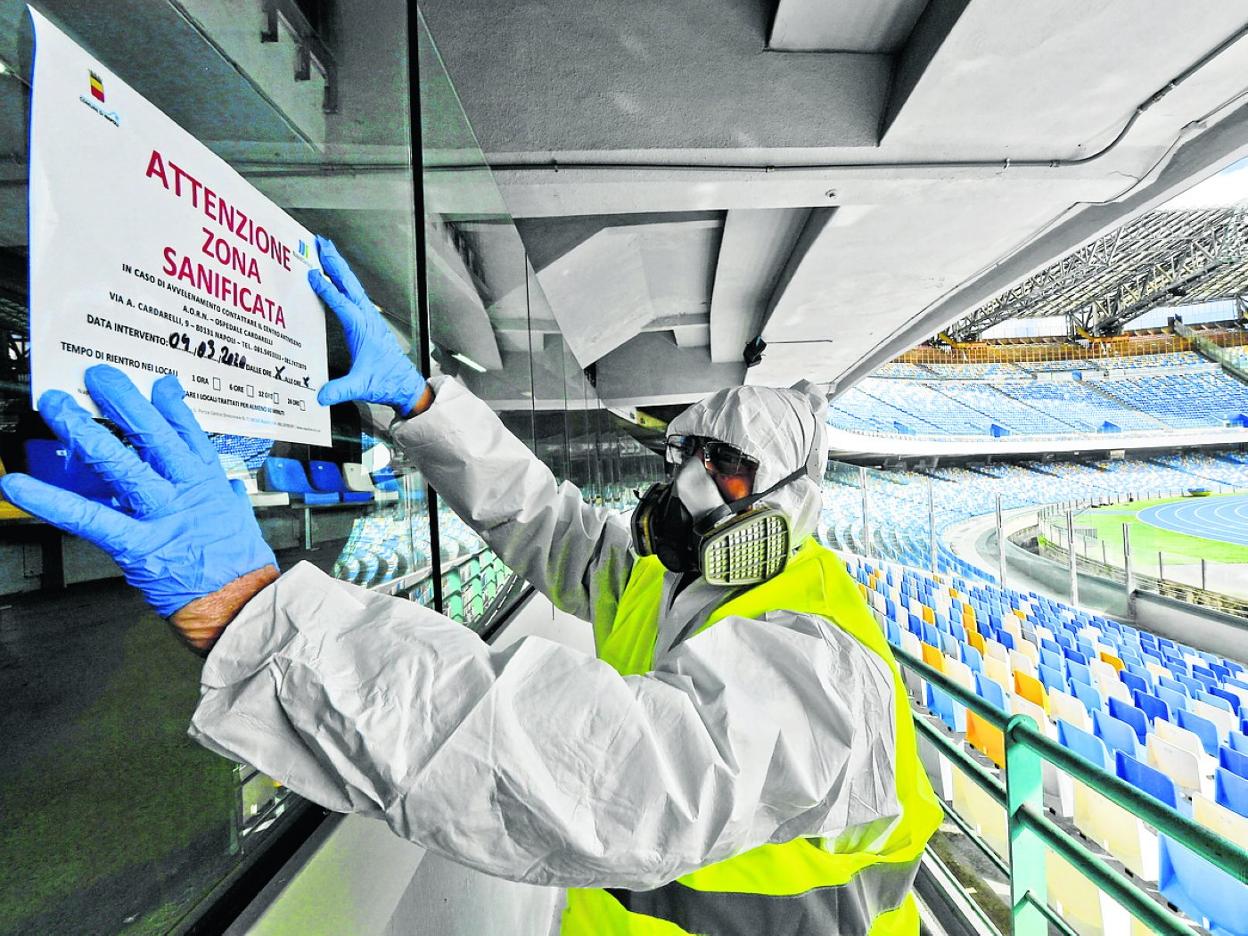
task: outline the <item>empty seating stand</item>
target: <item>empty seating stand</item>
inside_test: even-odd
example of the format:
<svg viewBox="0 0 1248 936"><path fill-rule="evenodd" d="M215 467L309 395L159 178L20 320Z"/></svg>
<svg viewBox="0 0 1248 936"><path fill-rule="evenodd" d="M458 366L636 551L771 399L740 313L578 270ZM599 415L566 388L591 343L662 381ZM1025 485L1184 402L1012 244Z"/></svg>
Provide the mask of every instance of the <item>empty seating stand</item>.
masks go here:
<svg viewBox="0 0 1248 936"><path fill-rule="evenodd" d="M361 503L370 502L374 499L372 492L352 490L348 488L342 472L338 465L332 462L321 460L311 460L309 464L310 470L310 480L313 488L320 492L337 493L343 503Z"/></svg>
<svg viewBox="0 0 1248 936"><path fill-rule="evenodd" d="M1087 761L1236 843L1248 830L1248 735L1244 735L1248 673L1243 665L1040 595L846 556L846 565L891 643L1003 710L1032 717L1039 729ZM1248 934L1248 901L1244 887L1197 855L1177 847L1134 814L1089 785L1046 767L1043 780L1045 803L1144 882L1156 883L1165 897L1214 934ZM1144 933L1142 926L1127 918L1124 910L1050 854L1046 857L1051 901L1080 932ZM1000 731L909 667L902 672L907 690L985 763L1001 766L1005 751ZM1000 852L1005 832L1002 810L933 747L922 754L935 786L963 820Z"/></svg>
<svg viewBox="0 0 1248 936"><path fill-rule="evenodd" d="M398 500L399 495L397 490L382 490L374 484L368 472L361 463L343 463L342 470L347 489L351 491L370 493L378 503L394 502Z"/></svg>
<svg viewBox="0 0 1248 936"><path fill-rule="evenodd" d="M290 495L282 492L260 491L256 479L251 473L242 457L236 454L220 453L219 460L223 469L232 483L241 484L246 492L253 507L267 507L288 506L290 502Z"/></svg>
<svg viewBox="0 0 1248 936"><path fill-rule="evenodd" d="M281 492L289 494L292 501L311 506L317 505L338 504L341 500L338 493L317 491L311 485L301 463L295 459L271 456L265 459L260 471L260 484L263 490Z"/></svg>

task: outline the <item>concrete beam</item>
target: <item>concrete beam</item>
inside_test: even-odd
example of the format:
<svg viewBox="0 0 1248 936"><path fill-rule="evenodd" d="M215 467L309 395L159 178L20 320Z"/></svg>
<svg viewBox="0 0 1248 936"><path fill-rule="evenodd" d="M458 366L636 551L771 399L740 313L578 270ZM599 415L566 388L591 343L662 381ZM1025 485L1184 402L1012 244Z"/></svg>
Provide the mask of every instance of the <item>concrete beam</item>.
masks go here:
<svg viewBox="0 0 1248 936"><path fill-rule="evenodd" d="M875 0L865 3L829 3L824 0L779 0L772 22L768 43L769 50L787 52L833 51L877 53L894 53L903 46L929 0Z"/></svg>
<svg viewBox="0 0 1248 936"><path fill-rule="evenodd" d="M810 209L778 209L730 210L725 221L711 298L710 323L710 359L716 363L740 362L745 343L760 333L768 307L784 266L792 253L798 237L811 213Z"/></svg>
<svg viewBox="0 0 1248 936"><path fill-rule="evenodd" d="M649 333L638 335L600 360L597 369L597 393L607 406L648 406L692 403L719 389L742 384L744 363L712 363L706 347L680 348L669 335Z"/></svg>
<svg viewBox="0 0 1248 936"><path fill-rule="evenodd" d="M886 138L889 130L912 95L966 8L970 0L931 0L921 12L900 53L894 73L894 79L881 123L881 139Z"/></svg>
<svg viewBox="0 0 1248 936"><path fill-rule="evenodd" d="M874 147L891 74L891 59L885 55L857 54L773 55L763 51L767 24L761 3L714 0L641 0L623 5L615 0L556 0L542 4L500 4L493 0L427 0L421 7L448 72L487 156L579 151L584 154L663 148L733 150L754 145Z"/></svg>

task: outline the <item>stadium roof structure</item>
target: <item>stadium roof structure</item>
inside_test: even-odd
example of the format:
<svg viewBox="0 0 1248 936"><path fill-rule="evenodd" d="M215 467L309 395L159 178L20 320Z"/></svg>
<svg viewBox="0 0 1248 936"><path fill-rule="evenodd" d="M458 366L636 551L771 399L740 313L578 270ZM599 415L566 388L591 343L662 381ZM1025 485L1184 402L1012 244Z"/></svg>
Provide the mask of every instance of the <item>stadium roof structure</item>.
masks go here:
<svg viewBox="0 0 1248 936"><path fill-rule="evenodd" d="M1119 333L1125 325L1155 307L1189 305L1230 298L1241 299L1248 291L1248 204L1188 210L1163 210L1147 213L1063 257L982 305L943 332L954 341L973 341L994 325L1015 318L1066 317L1069 335L1105 336Z"/></svg>

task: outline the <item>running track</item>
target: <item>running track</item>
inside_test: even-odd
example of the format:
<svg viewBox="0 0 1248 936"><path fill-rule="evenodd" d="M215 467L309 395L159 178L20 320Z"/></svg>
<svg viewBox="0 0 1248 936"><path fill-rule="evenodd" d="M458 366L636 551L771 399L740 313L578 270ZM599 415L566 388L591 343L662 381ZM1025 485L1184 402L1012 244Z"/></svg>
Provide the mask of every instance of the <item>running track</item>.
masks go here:
<svg viewBox="0 0 1248 936"><path fill-rule="evenodd" d="M1248 494L1227 497L1187 498L1182 501L1148 507L1139 512L1138 517L1140 521L1158 528L1208 539L1248 546Z"/></svg>

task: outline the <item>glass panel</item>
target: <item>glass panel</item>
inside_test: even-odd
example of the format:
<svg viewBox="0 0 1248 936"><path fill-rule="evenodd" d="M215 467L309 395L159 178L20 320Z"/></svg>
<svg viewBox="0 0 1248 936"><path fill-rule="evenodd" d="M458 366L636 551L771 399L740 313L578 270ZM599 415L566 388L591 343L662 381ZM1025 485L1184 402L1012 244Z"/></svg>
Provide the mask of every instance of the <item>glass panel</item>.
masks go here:
<svg viewBox="0 0 1248 936"><path fill-rule="evenodd" d="M571 480L592 503L606 503L611 486L605 479L617 470L625 477L616 452L626 446L604 432L605 409L586 373L586 362L578 362L562 336L558 320L545 296L516 223L490 173L423 20L420 24L422 120L430 324L434 375L453 375L493 409L507 428L527 444L560 480ZM444 505L437 514L442 543L444 611L451 617L479 630L512 599L517 589L513 575L472 529ZM634 488L642 484L642 461L658 461L628 438Z"/></svg>
<svg viewBox="0 0 1248 936"><path fill-rule="evenodd" d="M5 755L0 764L0 933L165 933L230 872L263 850L296 811L297 799L255 771L211 754L186 738L188 720L197 700L201 660L182 648L102 552L0 504L0 731ZM53 1L40 5L95 58L235 167L306 227L334 239L403 343L417 346L405 21L359 0L336 3L333 34L320 32L328 6L321 0L278 0L270 42L259 40L266 4L250 3L251 16L238 18L236 4L100 5ZM303 560L360 585L431 600L430 534L423 479L396 461L383 436L390 411L348 404L332 408L332 444L321 448L224 434L212 437L227 473L247 487L262 530L284 570ZM32 27L21 3L0 2L0 322L0 460L7 471L45 471L39 453L53 438L30 405L26 189ZM349 362L340 327L329 322L330 376L344 374ZM297 37L314 56L308 78L296 81ZM294 492L291 473L313 489Z"/></svg>

